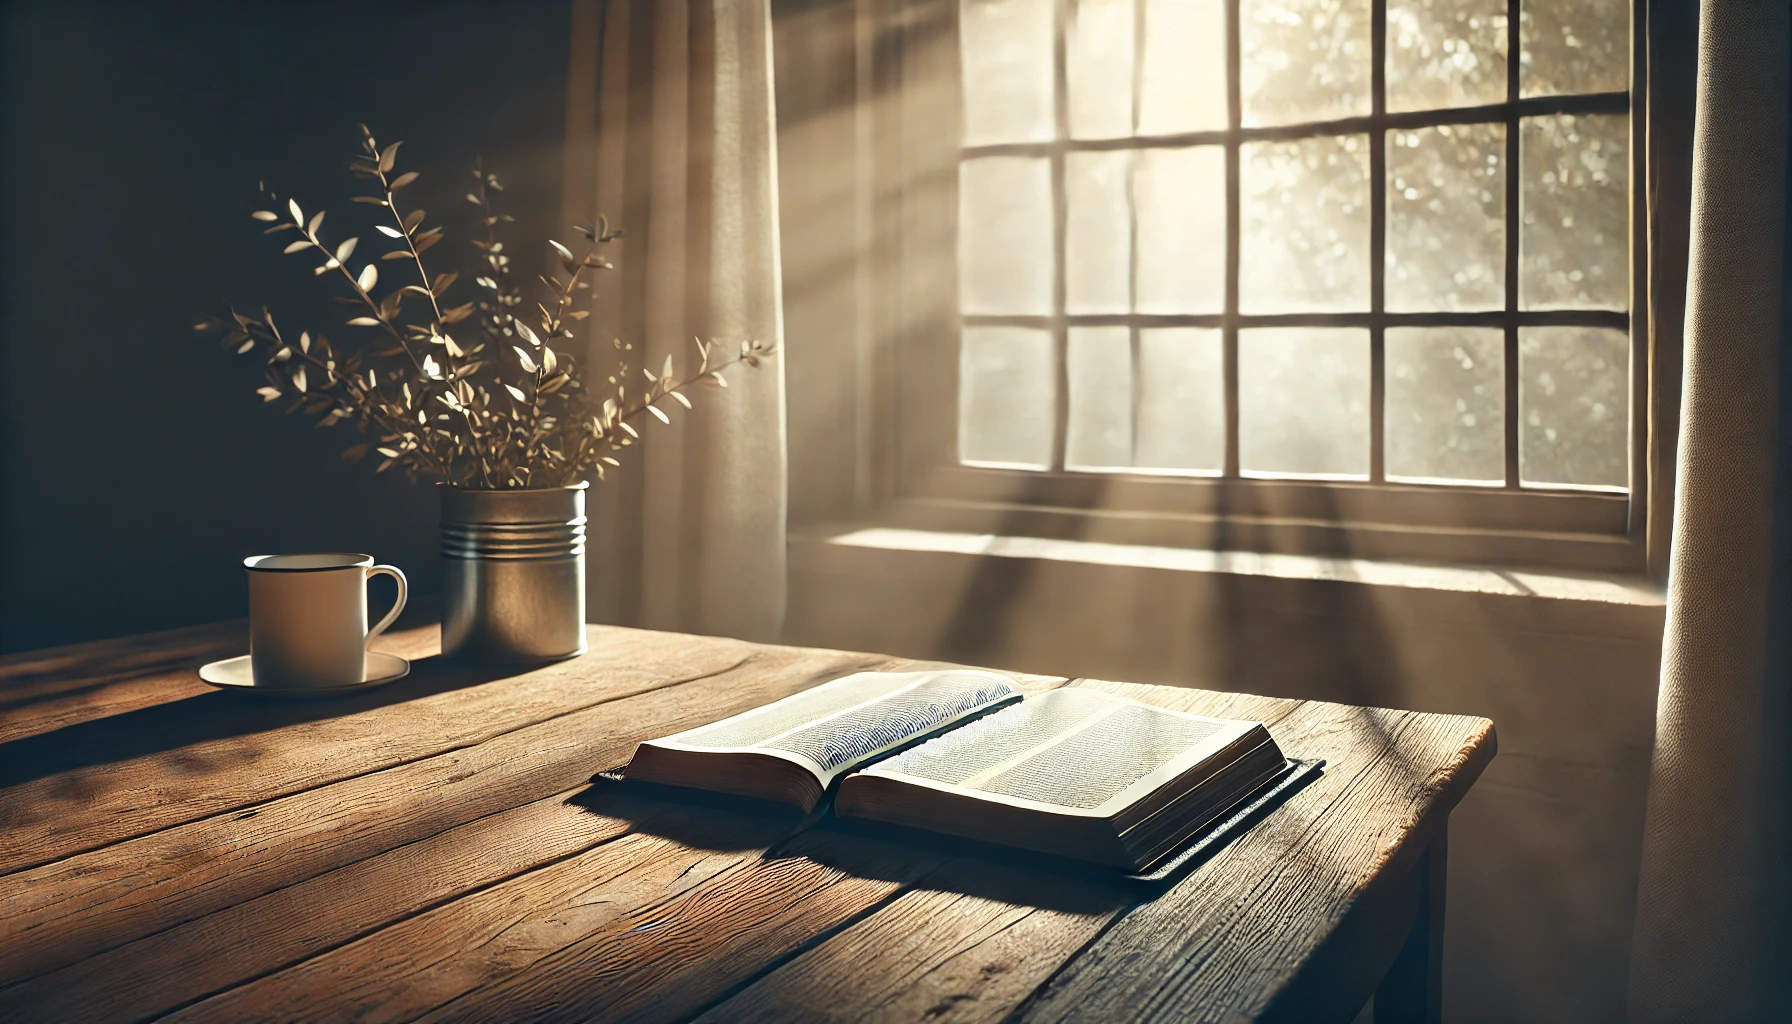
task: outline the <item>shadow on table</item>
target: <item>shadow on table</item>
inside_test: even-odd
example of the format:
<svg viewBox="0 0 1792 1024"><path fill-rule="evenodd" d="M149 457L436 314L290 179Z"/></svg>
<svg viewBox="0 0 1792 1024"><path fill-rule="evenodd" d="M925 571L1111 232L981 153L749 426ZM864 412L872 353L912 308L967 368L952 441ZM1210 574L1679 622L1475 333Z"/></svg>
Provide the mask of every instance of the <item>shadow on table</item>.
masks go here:
<svg viewBox="0 0 1792 1024"><path fill-rule="evenodd" d="M413 660L410 674L399 681L367 691L330 698L296 698L219 690L81 722L0 744L0 786L17 785L68 771L110 764L214 741L341 717L515 676L542 666L478 666L434 656Z"/></svg>
<svg viewBox="0 0 1792 1024"><path fill-rule="evenodd" d="M786 805L746 798L598 777L592 786L567 800L594 813L627 821L634 832L661 837L695 849L723 851L760 850L764 859L804 858L850 876L888 881L907 886L1071 913L1111 912L1137 901L1141 893L1100 868L1076 868L1024 853L989 858L986 847L941 836L924 836L886 826L837 819L827 812L809 815Z"/></svg>

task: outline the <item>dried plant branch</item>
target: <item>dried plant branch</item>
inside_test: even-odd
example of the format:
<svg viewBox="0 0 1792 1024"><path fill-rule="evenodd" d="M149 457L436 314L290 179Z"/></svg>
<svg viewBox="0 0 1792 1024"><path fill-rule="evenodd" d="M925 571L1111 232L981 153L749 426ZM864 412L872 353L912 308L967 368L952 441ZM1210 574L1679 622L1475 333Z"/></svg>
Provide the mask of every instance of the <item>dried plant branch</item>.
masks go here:
<svg viewBox="0 0 1792 1024"><path fill-rule="evenodd" d="M392 223L372 226L382 236L403 243L354 272L347 266L360 241L353 235L330 247L321 233L323 212L307 218L296 200L286 201L291 223L273 210L256 210L253 218L272 225L265 234L300 233L286 253L321 252L325 261L311 269L316 277L336 270L352 294L335 299L366 310L346 322L350 328L378 327L381 338L339 355L326 337L302 331L296 346L283 335L266 308L258 318L231 311L231 321L207 316L197 329L223 332L222 343L242 356L260 351L267 383L257 391L268 402L289 398L287 412L317 415L320 428L351 419L370 440L350 446L343 457L355 462L372 452L382 456L379 472L396 466L461 487L514 488L572 484L621 465L615 454L639 441L638 420L672 421L661 403L692 407L686 391L694 385L726 387L722 372L740 362L755 368L774 351L756 341L741 341L736 357L714 363L713 346L698 339L698 368L690 377L678 377L669 356L658 374L643 366L646 387L630 389L628 359L634 345L613 341L620 357L609 395L598 400L561 347L589 311L574 308L578 292L591 290L586 273L613 269L599 249L621 235L600 217L596 227L579 227L589 244L578 256L558 241L548 240L563 271L541 276L548 293L535 328L514 313L524 298L511 282L511 260L496 230L513 219L495 210L492 194L503 191L497 177L475 161L476 189L466 197L480 209L486 237L474 240L486 270L474 282L491 296L444 308L443 298L460 276L452 271L430 277L422 255L445 235L441 226L423 229L424 211L399 212L399 193L419 177L416 171L397 172L398 142L381 148L364 125L362 145L348 169L377 190L354 201L384 208ZM380 261L403 260L416 270L418 280L378 294ZM458 342L448 328L477 315L484 339L470 344ZM427 312L419 318L405 317L406 297L427 298Z"/></svg>

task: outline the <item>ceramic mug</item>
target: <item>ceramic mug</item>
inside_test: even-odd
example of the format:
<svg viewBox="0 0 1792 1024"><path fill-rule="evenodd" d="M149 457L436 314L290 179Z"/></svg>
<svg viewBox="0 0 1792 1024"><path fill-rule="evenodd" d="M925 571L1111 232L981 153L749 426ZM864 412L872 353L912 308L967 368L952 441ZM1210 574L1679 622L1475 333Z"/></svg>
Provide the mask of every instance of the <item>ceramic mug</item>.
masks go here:
<svg viewBox="0 0 1792 1024"><path fill-rule="evenodd" d="M365 654L368 644L395 620L406 604L408 585L403 572L391 565L376 565L370 555L351 553L252 556L243 561L249 576L251 641L249 658L256 687L321 688L355 685L365 680ZM394 577L399 588L395 604L370 632L367 628L367 580L379 573Z"/></svg>

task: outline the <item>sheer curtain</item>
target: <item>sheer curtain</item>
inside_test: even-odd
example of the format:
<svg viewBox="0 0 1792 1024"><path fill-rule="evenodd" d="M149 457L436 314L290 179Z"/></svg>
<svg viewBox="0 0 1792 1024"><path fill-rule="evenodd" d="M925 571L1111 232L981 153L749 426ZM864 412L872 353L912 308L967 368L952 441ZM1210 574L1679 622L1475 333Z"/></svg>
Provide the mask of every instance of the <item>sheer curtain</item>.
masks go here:
<svg viewBox="0 0 1792 1024"><path fill-rule="evenodd" d="M746 338L780 345L782 333L770 18L767 0L575 0L569 84L565 203L567 217L582 221L602 213L626 235L606 253L618 269L599 276L590 330L592 365L615 368L614 338L634 346L624 357L631 386L644 386L643 365L657 372L670 353L681 370L696 364L695 337L716 341L722 354ZM697 389L692 412L672 405L673 425L645 422L642 445L623 453L623 467L594 487L590 549L592 615L600 621L772 640L778 639L785 607L786 445L783 362L775 357L756 369L730 369L726 391Z"/></svg>
<svg viewBox="0 0 1792 1024"><path fill-rule="evenodd" d="M1792 1020L1787 871L1792 865L1787 845L1792 808L1787 755L1792 736L1789 668L1792 501L1788 430L1787 281L1788 4L1721 0L1702 4L1682 424L1668 614L1631 971L1630 1012L1636 1022Z"/></svg>

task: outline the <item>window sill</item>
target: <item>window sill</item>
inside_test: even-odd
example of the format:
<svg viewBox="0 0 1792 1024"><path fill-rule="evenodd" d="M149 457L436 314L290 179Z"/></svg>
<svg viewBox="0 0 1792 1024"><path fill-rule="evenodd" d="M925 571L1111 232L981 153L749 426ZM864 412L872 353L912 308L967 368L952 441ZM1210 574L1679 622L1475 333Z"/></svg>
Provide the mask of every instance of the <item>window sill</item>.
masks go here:
<svg viewBox="0 0 1792 1024"><path fill-rule="evenodd" d="M791 579L797 601L868 599L879 583L919 586L949 602L995 578L1012 587L1088 588L1089 599L1107 599L1102 587L1130 587L1186 603L1190 616L1214 609L1483 629L1499 632L1572 633L1659 643L1665 614L1665 591L1646 577L1617 573L1576 573L1472 565L1291 554L1276 554L908 528L861 523L820 525L791 531Z"/></svg>

